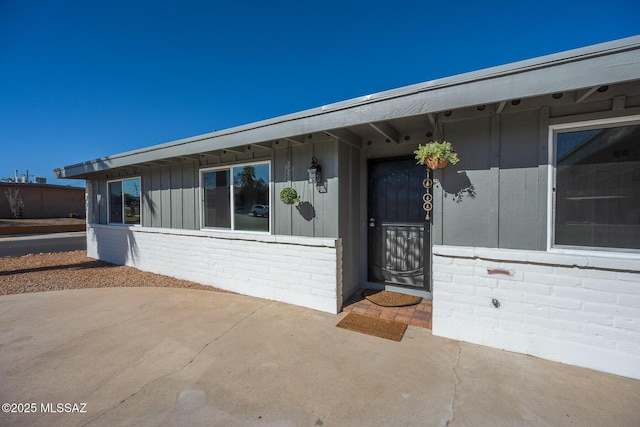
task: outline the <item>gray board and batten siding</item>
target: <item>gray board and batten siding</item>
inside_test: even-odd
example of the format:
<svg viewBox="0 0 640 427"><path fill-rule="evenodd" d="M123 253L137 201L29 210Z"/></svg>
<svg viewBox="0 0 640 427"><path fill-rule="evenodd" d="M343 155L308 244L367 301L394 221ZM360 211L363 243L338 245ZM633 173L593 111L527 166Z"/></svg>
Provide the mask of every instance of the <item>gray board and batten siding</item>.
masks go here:
<svg viewBox="0 0 640 427"><path fill-rule="evenodd" d="M433 227L433 244L519 249L544 250L546 246L547 208L548 127L552 118L556 123L563 117L561 108L557 108L555 116L550 118L553 107L543 105L500 114L488 113L456 120L463 113L453 112L449 120L440 120L442 138L453 141L462 161L458 164L435 172ZM327 137L291 147L291 155L294 185L307 203L308 212L301 212L295 207L284 205L278 199L279 192L288 182L283 178L289 149L260 150L257 154L235 154L211 164L187 160L183 162L151 167L133 166L128 176L141 176L143 190L142 211L142 225L150 227L200 229L199 175L202 168L248 161L271 160L273 234L319 237L349 237L357 241L358 227L364 227L366 220L366 172L366 159L410 155L418 142L426 141L425 133L432 130L426 123L424 128L408 132L411 141L391 145L377 140L362 150ZM105 224L107 219L106 182L113 177L93 177L89 180L97 209L92 222ZM591 119L611 116L611 99L603 102L582 103L580 110L571 105L571 120L588 113ZM307 169L313 155L321 164L326 193L322 193L306 182ZM631 111L640 106L640 91L636 82L633 96L627 96L625 109Z"/></svg>
<svg viewBox="0 0 640 427"><path fill-rule="evenodd" d="M141 177L142 195L141 205L142 213L142 226L147 227L199 230L201 226L200 176L201 170L213 167L270 160L272 181L271 210L273 234L315 237L339 237L338 194L338 141L324 137L316 142L293 146L289 152L288 143L282 142L284 148L244 155L234 153L215 162L189 160L154 167L134 166L128 175L113 175L88 179L93 209L91 223L107 224L107 182L113 179L120 179L131 176ZM307 169L314 155L322 166L323 186L322 192L307 182ZM291 184L302 197L302 207L286 205L279 200L279 190ZM292 180L285 180L285 170L290 155L291 161ZM349 195L349 187L342 190Z"/></svg>
<svg viewBox="0 0 640 427"><path fill-rule="evenodd" d="M337 238L342 237L342 252L344 285L343 292L348 296L358 285L360 272L356 254L360 252L361 231L359 227L361 213L367 213L360 208L361 150L323 134L317 134L303 143L294 143L284 140L277 142L275 150L254 150L247 154L230 153L219 158L207 157L201 160L189 160L152 167L134 166L127 176L140 176L142 189L142 226L147 227L197 230L201 228L200 174L202 169L213 167L267 160L271 161L271 209L272 233L278 235ZM88 180L90 223L107 224L107 181L125 177L114 175L107 177L97 177ZM307 182L307 170L314 155L322 167L322 183L318 188ZM279 200L279 192L286 186L293 186L302 198L299 206L286 205Z"/></svg>
<svg viewBox="0 0 640 427"><path fill-rule="evenodd" d="M616 110L617 114L636 111L640 104L640 88L638 82L619 89L611 87L612 94L602 93L592 101L576 105L547 97L519 108L513 107L504 113L454 111L449 118L440 118L441 134L443 138L454 142L462 160L459 164L435 172L434 202L432 244L501 248L542 250L546 249L548 173L548 127L551 122L574 121L583 117L593 119L611 117L613 98L617 89L627 93L624 109ZM392 145L374 138L371 144L361 149L318 133L316 141L291 146L291 156L294 184L308 204L310 214L280 203L278 193L287 183L284 175L289 150L287 141L280 142L285 148L230 155L212 163L192 160L151 167L133 166L128 176L141 176L143 189L142 212L142 226L187 229L200 229L199 185L201 168L251 161L271 160L273 234L348 238L352 243L362 241L362 233L366 233L366 181L366 159L410 155L418 142L426 141L426 133L434 130L425 119L424 127L405 132L410 141ZM313 155L321 163L326 192L322 193L306 182L307 169ZM106 195L94 201L98 208L92 221L105 224L107 215ZM93 197L106 194L106 178L95 177L88 180L93 187Z"/></svg>

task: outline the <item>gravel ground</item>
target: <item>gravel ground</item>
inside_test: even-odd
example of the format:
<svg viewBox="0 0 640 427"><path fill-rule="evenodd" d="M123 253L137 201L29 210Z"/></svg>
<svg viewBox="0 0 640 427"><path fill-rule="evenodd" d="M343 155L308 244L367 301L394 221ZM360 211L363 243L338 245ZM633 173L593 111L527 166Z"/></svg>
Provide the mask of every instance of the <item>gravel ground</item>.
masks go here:
<svg viewBox="0 0 640 427"><path fill-rule="evenodd" d="M131 267L119 266L87 257L85 251L66 252L31 255L19 257L6 257L0 258L0 295L71 289L113 287L170 287L196 289L214 291L222 291L216 288L166 276L141 271Z"/></svg>

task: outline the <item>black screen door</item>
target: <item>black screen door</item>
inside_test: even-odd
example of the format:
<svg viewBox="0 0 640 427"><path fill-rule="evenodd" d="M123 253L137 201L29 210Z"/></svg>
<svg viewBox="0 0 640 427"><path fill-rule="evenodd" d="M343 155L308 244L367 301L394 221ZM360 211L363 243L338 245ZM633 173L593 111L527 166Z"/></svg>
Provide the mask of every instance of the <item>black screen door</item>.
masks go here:
<svg viewBox="0 0 640 427"><path fill-rule="evenodd" d="M429 288L428 271L428 255L430 251L429 224L425 219L425 213L422 207L422 197L425 191L422 183L425 177L425 167L417 165L413 159L373 161L369 162L368 201L368 251L369 281L392 285L425 290Z"/></svg>

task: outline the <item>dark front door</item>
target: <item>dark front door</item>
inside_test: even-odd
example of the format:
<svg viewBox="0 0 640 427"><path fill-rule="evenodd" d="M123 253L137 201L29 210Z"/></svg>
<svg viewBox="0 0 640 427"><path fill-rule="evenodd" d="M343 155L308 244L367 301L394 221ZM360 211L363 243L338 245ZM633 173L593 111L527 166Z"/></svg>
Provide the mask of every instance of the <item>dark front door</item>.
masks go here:
<svg viewBox="0 0 640 427"><path fill-rule="evenodd" d="M424 290L429 290L429 267L428 262L430 250L429 224L425 219L422 197L425 191L422 183L425 177L425 168L416 164L414 159L394 159L369 162L368 201L368 216L369 236L368 249L369 281L384 284Z"/></svg>

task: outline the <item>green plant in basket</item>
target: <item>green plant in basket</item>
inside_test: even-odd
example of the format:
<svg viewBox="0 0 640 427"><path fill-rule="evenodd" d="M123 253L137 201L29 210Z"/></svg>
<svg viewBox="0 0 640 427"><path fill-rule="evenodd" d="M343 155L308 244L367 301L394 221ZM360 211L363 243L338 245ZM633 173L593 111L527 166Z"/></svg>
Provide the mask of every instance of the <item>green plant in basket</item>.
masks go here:
<svg viewBox="0 0 640 427"><path fill-rule="evenodd" d="M414 150L415 157L419 164L423 164L432 169L444 168L449 162L453 165L459 162L458 156L450 142L446 141L441 142L435 141L431 141L423 145L421 143L415 151Z"/></svg>
<svg viewBox="0 0 640 427"><path fill-rule="evenodd" d="M296 190L290 187L284 187L280 193L280 200L284 203L288 205L296 204L300 202L300 198Z"/></svg>

